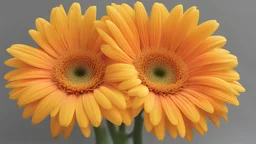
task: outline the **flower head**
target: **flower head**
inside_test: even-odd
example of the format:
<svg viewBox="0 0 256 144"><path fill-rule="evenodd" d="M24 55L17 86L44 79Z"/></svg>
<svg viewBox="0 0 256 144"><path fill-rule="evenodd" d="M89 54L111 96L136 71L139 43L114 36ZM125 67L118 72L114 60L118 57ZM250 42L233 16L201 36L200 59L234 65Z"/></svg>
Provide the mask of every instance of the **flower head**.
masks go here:
<svg viewBox="0 0 256 144"><path fill-rule="evenodd" d="M98 32L107 44L102 46L101 51L112 60L114 63L106 67L105 81L114 83L119 90L125 91L130 98L132 104L128 107L132 112L134 117L144 109L144 121L147 131L152 131L160 141L164 139L167 128L170 135L175 138L179 135L186 138L191 142L193 135L193 128L202 135L208 130L207 125L206 118L211 119L216 126L220 126L219 117L220 116L227 120L226 114L228 110L225 103L239 105L238 97L240 92L246 91L238 81L240 76L234 69L238 64L237 57L233 55L222 47L226 44L226 40L223 36L211 35L215 32L219 25L215 20L210 20L198 25L199 15L199 10L194 6L183 12L183 5L178 5L169 12L163 4L159 3L154 4L149 17L142 3L137 1L134 6L134 9L125 4L119 5L113 4L107 7L107 15L104 22L97 22Z"/></svg>
<svg viewBox="0 0 256 144"><path fill-rule="evenodd" d="M93 24L96 19L96 7L92 6L88 8L84 15L81 14L81 9L79 3L73 3L67 15L62 5L52 9L50 23L40 17L36 21L36 26L37 30L30 30L29 33L35 42L38 44L39 48L35 48L30 46L19 44L12 45L7 51L14 57L5 62L6 65L16 68L15 70L9 72L5 75L5 79L8 80L7 88L14 88L10 93L10 99L17 99L19 107L25 107L22 117L27 118L32 116L32 124L38 124L48 116L51 115L51 132L53 137L57 137L61 132L66 139L70 135L76 121L77 122L83 134L87 137L90 135L90 129L91 125L97 127L101 124L103 116L116 125L120 125L124 121L128 126L131 122L130 115L125 111L126 107L126 100L123 94L103 80L107 64L104 57L100 50L100 46L104 43L103 39L99 36Z"/></svg>

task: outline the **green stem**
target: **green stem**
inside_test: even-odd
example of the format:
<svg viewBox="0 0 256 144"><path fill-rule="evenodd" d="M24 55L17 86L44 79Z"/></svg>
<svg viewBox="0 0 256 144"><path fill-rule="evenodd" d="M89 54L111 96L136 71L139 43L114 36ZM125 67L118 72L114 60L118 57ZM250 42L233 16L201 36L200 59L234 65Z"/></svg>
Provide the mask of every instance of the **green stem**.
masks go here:
<svg viewBox="0 0 256 144"><path fill-rule="evenodd" d="M129 137L127 135L125 131L125 125L123 124L120 126L118 130L117 131L117 127L113 124L108 121L107 123L110 134L112 138L114 144L128 144Z"/></svg>
<svg viewBox="0 0 256 144"><path fill-rule="evenodd" d="M129 140L128 142L129 138L125 131L126 126L123 124L119 127L119 134L120 132L119 140L119 144L128 144Z"/></svg>
<svg viewBox="0 0 256 144"><path fill-rule="evenodd" d="M121 133L125 134L125 125L123 123L119 128L120 133Z"/></svg>
<svg viewBox="0 0 256 144"><path fill-rule="evenodd" d="M135 119L135 123L133 133L133 144L142 144L142 130L143 124L142 111Z"/></svg>
<svg viewBox="0 0 256 144"><path fill-rule="evenodd" d="M107 121L107 125L112 139L114 144L117 144L118 141L117 130L115 126L115 124L114 126L111 122Z"/></svg>
<svg viewBox="0 0 256 144"><path fill-rule="evenodd" d="M108 144L109 143L107 133L105 127L102 125L98 127L99 128L94 127L94 130L96 138L96 144Z"/></svg>

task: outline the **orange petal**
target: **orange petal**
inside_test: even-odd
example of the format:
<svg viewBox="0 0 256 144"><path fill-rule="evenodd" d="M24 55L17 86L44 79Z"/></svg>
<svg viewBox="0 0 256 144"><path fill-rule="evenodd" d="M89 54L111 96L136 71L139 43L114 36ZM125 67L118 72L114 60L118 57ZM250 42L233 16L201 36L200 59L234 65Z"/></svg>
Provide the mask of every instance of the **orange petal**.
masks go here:
<svg viewBox="0 0 256 144"><path fill-rule="evenodd" d="M37 124L44 120L56 107L57 106L60 104L66 95L61 90L57 90L57 91L51 93L47 96L41 100L40 101L37 107L33 116L32 121L33 124Z"/></svg>
<svg viewBox="0 0 256 144"><path fill-rule="evenodd" d="M179 95L176 95L171 97L172 99L182 112L187 118L193 122L198 122L200 119L200 115L197 109L193 103L189 101L186 97L183 97Z"/></svg>
<svg viewBox="0 0 256 144"><path fill-rule="evenodd" d="M93 94L89 93L85 95L83 95L83 105L86 113L90 121L94 127L98 127L101 124L102 120L102 116L99 106L94 97Z"/></svg>
<svg viewBox="0 0 256 144"><path fill-rule="evenodd" d="M150 117L151 123L155 126L159 124L162 118L162 107L160 99L158 96L155 96L155 104L151 112L150 113Z"/></svg>
<svg viewBox="0 0 256 144"><path fill-rule="evenodd" d="M77 101L77 97L73 95L68 95L62 103L61 107L60 108L59 115L59 119L60 125L64 127L68 127L71 124L72 120L74 117L75 110Z"/></svg>
<svg viewBox="0 0 256 144"><path fill-rule="evenodd" d="M153 126L150 120L149 113L145 112L144 112L144 124L147 131L148 132L150 132L153 128Z"/></svg>
<svg viewBox="0 0 256 144"><path fill-rule="evenodd" d="M34 113L38 104L38 102L34 102L32 103L31 103L27 105L26 106L24 109L23 114L22 112L22 117L25 119L31 117Z"/></svg>
<svg viewBox="0 0 256 144"><path fill-rule="evenodd" d="M149 20L147 12L144 6L141 2L136 2L134 5L135 12L135 16L136 24L140 38L142 46L142 48L145 48L149 46L149 29L148 31L149 24Z"/></svg>
<svg viewBox="0 0 256 144"><path fill-rule="evenodd" d="M89 126L89 120L86 114L85 110L83 106L83 100L81 96L77 99L76 110L75 109L76 113L76 117L79 127L86 128Z"/></svg>
<svg viewBox="0 0 256 144"><path fill-rule="evenodd" d="M145 101L144 108L146 112L150 113L153 109L155 105L156 101L156 97L154 93L150 92L146 98Z"/></svg>
<svg viewBox="0 0 256 144"><path fill-rule="evenodd" d="M164 112L165 110L165 113L168 119L171 123L171 124L176 125L178 124L178 120L176 115L175 114L175 107L176 107L173 101L169 98L161 97L160 100L161 98L161 102Z"/></svg>
<svg viewBox="0 0 256 144"><path fill-rule="evenodd" d="M150 43L150 47L155 48L157 49L160 45L161 41L162 29L162 24L161 9L161 5L159 3L155 3L152 8L151 13L150 19L149 22L149 26L150 34L149 32Z"/></svg>

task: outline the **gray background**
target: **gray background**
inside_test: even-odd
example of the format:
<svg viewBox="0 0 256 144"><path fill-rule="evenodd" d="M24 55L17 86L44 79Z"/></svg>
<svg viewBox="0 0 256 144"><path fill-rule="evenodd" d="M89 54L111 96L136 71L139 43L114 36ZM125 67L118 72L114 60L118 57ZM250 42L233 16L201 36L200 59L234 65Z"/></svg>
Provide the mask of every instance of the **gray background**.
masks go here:
<svg viewBox="0 0 256 144"><path fill-rule="evenodd" d="M239 57L239 63L237 70L241 73L241 83L246 87L247 92L241 94L239 107L229 106L229 123L221 121L221 127L217 128L211 123L209 123L209 130L204 137L195 134L193 144L254 144L256 133L256 99L252 89L256 80L255 55L256 27L255 12L256 0L160 0L157 2L162 2L170 9L179 4L183 4L185 8L195 5L200 9L200 22L210 19L216 19L220 24L217 34L223 35L227 37L228 41L226 48ZM0 0L0 54L1 64L0 73L1 77L10 69L3 65L3 62L11 57L5 51L11 44L18 43L22 43L30 45L36 45L26 32L30 29L35 27L34 20L38 17L42 17L48 19L52 8L62 3L67 10L74 0ZM31 125L30 119L23 120L21 116L23 109L18 109L15 101L8 100L8 94L9 90L4 88L6 82L1 78L0 85L1 90L0 105L0 143L11 144L21 143L28 144L79 144L84 143L91 144L95 143L93 133L89 139L84 138L77 127L74 129L72 134L68 140L63 140L61 137L59 141L54 141L51 137L49 127L49 119L38 125ZM120 3L125 2L133 5L134 1L130 0L79 0L84 11L89 5L97 5L98 9L98 18L105 14L105 6L113 2ZM151 144L163 144L167 143L178 144L182 144L189 143L182 139L173 139L168 136L163 142L160 142L149 133L144 132L143 137L144 143ZM142 0L149 12L154 1L150 0Z"/></svg>

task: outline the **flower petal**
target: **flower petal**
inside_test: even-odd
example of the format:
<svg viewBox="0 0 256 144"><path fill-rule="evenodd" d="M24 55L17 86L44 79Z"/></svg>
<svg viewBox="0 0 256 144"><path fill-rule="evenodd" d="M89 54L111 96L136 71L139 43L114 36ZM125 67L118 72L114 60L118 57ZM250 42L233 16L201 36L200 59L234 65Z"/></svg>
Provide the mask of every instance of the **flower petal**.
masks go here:
<svg viewBox="0 0 256 144"><path fill-rule="evenodd" d="M56 91L55 91L51 93L47 96L41 100L40 101L37 107L33 116L32 121L33 124L37 124L44 120L55 108L60 103L61 103L65 96L66 96L62 91L58 90Z"/></svg>
<svg viewBox="0 0 256 144"><path fill-rule="evenodd" d="M59 119L60 125L64 127L68 127L71 124L72 120L74 117L75 110L77 101L77 97L74 95L70 95L66 96L66 97L62 103L62 104L60 108L59 115Z"/></svg>
<svg viewBox="0 0 256 144"><path fill-rule="evenodd" d="M83 105L86 113L90 121L94 127L98 127L101 124L102 120L102 116L101 111L98 104L95 99L93 95L94 94L89 93L84 95L83 96Z"/></svg>

